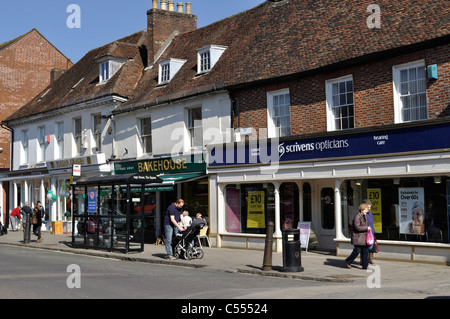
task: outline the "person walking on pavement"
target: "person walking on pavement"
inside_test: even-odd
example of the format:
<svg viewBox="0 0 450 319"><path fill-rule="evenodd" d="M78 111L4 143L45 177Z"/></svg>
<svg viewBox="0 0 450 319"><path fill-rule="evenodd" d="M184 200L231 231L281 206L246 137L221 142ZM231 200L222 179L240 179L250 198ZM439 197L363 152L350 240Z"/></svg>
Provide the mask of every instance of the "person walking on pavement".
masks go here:
<svg viewBox="0 0 450 319"><path fill-rule="evenodd" d="M164 217L165 242L166 254L166 259L172 260L176 259L172 254L172 238L178 234L178 231L182 231L186 229L186 226L183 215L183 210L184 202L182 199L178 199L175 203L172 204L168 207ZM181 225L177 224L181 221Z"/></svg>
<svg viewBox="0 0 450 319"><path fill-rule="evenodd" d="M38 201L33 211L33 216L36 216L37 220L37 224L33 224L33 234L37 236L38 237L36 241L38 243L39 243L43 241L43 238L41 236L41 232L42 220L44 216L45 213L41 203L42 202Z"/></svg>
<svg viewBox="0 0 450 319"><path fill-rule="evenodd" d="M11 229L11 231L18 231L20 227L20 220L22 220L21 211L21 207L20 205L14 209L13 210L10 215Z"/></svg>
<svg viewBox="0 0 450 319"><path fill-rule="evenodd" d="M349 268L352 268L351 264L357 257L361 252L362 256L362 269L367 269L368 265L368 247L366 243L366 235L369 230L370 232L372 228L368 224L366 215L369 210L369 206L366 204L360 204L358 213L354 216L352 224L352 232L351 243L355 246L350 256L345 259L346 266Z"/></svg>
<svg viewBox="0 0 450 319"><path fill-rule="evenodd" d="M372 235L375 237L374 220L373 214L371 212L371 208L372 204L370 200L366 199L361 203L368 205L368 212L366 215L366 217L368 224L371 228ZM369 264L374 264L373 259L375 251L376 253L375 244L370 247L369 246L368 255L368 260ZM362 265L362 258L363 260L362 254L360 254L360 265Z"/></svg>

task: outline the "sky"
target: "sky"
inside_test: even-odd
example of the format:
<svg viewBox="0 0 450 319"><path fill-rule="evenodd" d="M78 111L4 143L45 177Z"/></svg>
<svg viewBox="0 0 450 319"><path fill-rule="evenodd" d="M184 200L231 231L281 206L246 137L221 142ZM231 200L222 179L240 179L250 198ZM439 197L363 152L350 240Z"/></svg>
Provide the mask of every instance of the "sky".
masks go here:
<svg viewBox="0 0 450 319"><path fill-rule="evenodd" d="M75 63L91 50L109 43L139 31L147 29L147 17L146 13L152 6L152 0L16 0L14 1L3 1L0 10L0 44L11 40L30 31L35 28L61 52ZM175 8L177 2L191 2L191 13L197 16L197 24L199 28L210 24L238 13L252 8L266 1L264 0L175 0Z"/></svg>

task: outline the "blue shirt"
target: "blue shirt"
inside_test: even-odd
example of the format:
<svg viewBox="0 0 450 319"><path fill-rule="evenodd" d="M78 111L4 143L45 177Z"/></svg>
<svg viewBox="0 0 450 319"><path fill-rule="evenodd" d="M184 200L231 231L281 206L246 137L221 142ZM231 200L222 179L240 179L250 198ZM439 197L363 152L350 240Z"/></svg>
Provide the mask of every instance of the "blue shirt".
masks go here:
<svg viewBox="0 0 450 319"><path fill-rule="evenodd" d="M171 204L168 208L164 217L164 225L170 225L174 226L170 219L170 216L174 216L177 223L180 221L180 217L182 213L182 208L178 209L179 208L176 208L175 204Z"/></svg>

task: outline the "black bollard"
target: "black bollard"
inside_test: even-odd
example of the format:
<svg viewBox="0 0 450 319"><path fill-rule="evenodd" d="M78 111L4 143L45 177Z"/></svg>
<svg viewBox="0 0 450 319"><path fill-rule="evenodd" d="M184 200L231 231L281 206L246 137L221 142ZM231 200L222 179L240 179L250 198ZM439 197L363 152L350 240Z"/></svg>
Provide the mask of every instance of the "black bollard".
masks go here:
<svg viewBox="0 0 450 319"><path fill-rule="evenodd" d="M31 231L31 214L27 214L26 221L24 225L23 224L24 230L24 238L23 242L24 244L28 244L30 243Z"/></svg>
<svg viewBox="0 0 450 319"><path fill-rule="evenodd" d="M268 271L272 270L272 255L273 239L274 223L270 220L267 225L266 237L265 244L264 256L263 265L263 271Z"/></svg>

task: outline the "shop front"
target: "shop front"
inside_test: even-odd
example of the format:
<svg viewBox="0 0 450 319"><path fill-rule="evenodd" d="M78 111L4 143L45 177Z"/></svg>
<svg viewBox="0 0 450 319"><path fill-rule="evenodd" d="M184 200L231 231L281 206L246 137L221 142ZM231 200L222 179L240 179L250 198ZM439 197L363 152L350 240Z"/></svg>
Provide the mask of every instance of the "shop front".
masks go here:
<svg viewBox="0 0 450 319"><path fill-rule="evenodd" d="M208 149L208 175L210 179L211 235L212 242L218 247L231 247L255 249L264 249L267 221L273 221L275 225L274 238L274 249L281 251L281 233L283 229L297 228L298 222L310 221L320 249L335 250L338 255L350 254L352 248L349 225L362 200L370 198L375 219L375 228L380 250L378 257L448 263L450 249L449 240L450 190L450 141L441 137L450 135L450 121L429 121L428 122L393 126L376 129L363 129L265 141L254 141L231 145L216 145Z"/></svg>
<svg viewBox="0 0 450 319"><path fill-rule="evenodd" d="M148 216L145 225L145 232L148 237L145 242L152 243L160 236L163 229L162 225L164 214L168 206L180 198L184 199L185 204L183 208L188 211L191 218L195 218L197 213L201 213L205 218L209 218L208 193L208 179L206 173L206 165L202 155L186 155L188 156L165 157L135 161L115 163L114 170L116 175L135 173L147 173L157 175L163 182L156 187L145 188L143 198Z"/></svg>
<svg viewBox="0 0 450 319"><path fill-rule="evenodd" d="M94 176L100 174L110 175L110 171L109 166L106 162L104 153L95 155L61 160L50 161L44 166L21 170L12 171L4 174L0 180L9 182L9 209L10 211L19 205L23 205L27 202L33 207L40 201L45 210L45 222L42 226L42 230L51 231L56 222L61 222L64 226L62 227L64 232L71 232L72 197L70 183L72 176L74 163L79 165L82 176Z"/></svg>

